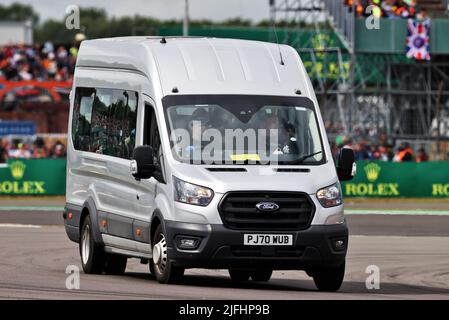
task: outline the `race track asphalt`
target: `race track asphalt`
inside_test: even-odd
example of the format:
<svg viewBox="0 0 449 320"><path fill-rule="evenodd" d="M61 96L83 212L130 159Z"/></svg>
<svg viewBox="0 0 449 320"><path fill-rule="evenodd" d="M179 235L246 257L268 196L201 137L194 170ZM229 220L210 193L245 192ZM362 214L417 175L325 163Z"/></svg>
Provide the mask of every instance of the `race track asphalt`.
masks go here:
<svg viewBox="0 0 449 320"><path fill-rule="evenodd" d="M269 283L248 282L236 283L231 281L226 270L211 270L193 269L187 271L183 281L175 286L158 284L148 271L148 266L135 259L129 259L125 275L119 276L80 274L80 290L70 290L66 289L66 268L71 265L81 268L77 244L69 241L62 225L61 211L0 211L0 299L226 299L374 299L449 299L449 216L365 215L347 215L351 235L347 260L346 280L338 293L317 292L312 280L303 271L276 271ZM367 269L371 264L380 268L380 289L366 289Z"/></svg>

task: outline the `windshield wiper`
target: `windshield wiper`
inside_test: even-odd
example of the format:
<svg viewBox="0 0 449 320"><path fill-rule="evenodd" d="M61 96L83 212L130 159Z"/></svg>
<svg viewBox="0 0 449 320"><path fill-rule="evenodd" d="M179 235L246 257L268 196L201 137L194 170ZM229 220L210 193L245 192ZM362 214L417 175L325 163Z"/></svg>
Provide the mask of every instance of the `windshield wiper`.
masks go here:
<svg viewBox="0 0 449 320"><path fill-rule="evenodd" d="M317 152L305 155L302 156L295 160L287 162L284 162L285 165L290 165L301 164L306 160L309 158L322 153L322 151L319 151Z"/></svg>
<svg viewBox="0 0 449 320"><path fill-rule="evenodd" d="M261 160L245 159L243 160L234 160L230 161L222 160L222 163L215 163L217 162L209 163L206 164L210 165L230 165L228 164L237 165L267 165L274 164L270 161L265 162ZM276 164L285 165L294 165L301 164L306 160L309 158L322 153L322 151L318 151L310 154L304 155L295 160L289 161L283 161L275 162ZM186 163L194 164L195 161L192 159L187 159ZM207 163L201 161L202 166L203 165Z"/></svg>

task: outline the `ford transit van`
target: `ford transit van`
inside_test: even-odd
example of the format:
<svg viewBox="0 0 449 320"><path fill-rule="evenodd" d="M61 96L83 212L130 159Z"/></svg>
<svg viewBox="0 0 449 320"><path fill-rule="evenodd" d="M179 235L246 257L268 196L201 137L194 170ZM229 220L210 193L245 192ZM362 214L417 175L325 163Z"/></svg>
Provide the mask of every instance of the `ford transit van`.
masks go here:
<svg viewBox="0 0 449 320"><path fill-rule="evenodd" d="M298 53L289 46L253 41L208 38L144 37L126 37L83 41L79 51L71 96L68 142L66 204L63 215L68 237L79 244L82 267L86 273L122 274L125 270L128 258L139 258L162 284L180 281L186 268L204 268L227 269L234 281L268 281L274 270L305 270L320 290L338 290L343 280L348 239L340 181L351 179L355 172L353 150L342 149L337 160L333 159L314 90Z"/></svg>

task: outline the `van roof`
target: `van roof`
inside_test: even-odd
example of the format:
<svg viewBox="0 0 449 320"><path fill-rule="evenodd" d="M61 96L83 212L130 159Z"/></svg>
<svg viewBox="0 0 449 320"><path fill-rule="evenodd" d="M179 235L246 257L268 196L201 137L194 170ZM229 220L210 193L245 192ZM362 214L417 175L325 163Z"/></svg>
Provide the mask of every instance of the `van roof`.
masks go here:
<svg viewBox="0 0 449 320"><path fill-rule="evenodd" d="M308 79L305 70L297 52L289 46L257 41L196 37L121 37L92 40L87 40L82 42L77 61L77 67L95 67L132 70L139 72L151 79L159 79L163 95L170 94L175 86L180 94L255 94L278 95L295 95L298 89L305 95L309 95L307 83ZM280 53L282 51L283 65L281 64Z"/></svg>

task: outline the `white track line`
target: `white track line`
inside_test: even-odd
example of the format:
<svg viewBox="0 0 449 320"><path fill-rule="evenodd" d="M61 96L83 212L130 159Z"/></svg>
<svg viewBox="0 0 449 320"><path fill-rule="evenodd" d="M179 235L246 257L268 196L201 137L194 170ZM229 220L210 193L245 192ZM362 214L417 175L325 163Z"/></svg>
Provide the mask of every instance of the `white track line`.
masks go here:
<svg viewBox="0 0 449 320"><path fill-rule="evenodd" d="M38 225L20 224L0 224L0 228L29 228L38 229L42 227L43 226Z"/></svg>
<svg viewBox="0 0 449 320"><path fill-rule="evenodd" d="M21 206L15 205L17 206L0 206L0 212L3 211L58 211L62 212L64 208L63 206Z"/></svg>
<svg viewBox="0 0 449 320"><path fill-rule="evenodd" d="M426 210L422 209L412 210L392 210L366 209L345 209L344 212L348 215L424 215L445 216L445 215L449 216L449 211L445 210Z"/></svg>

